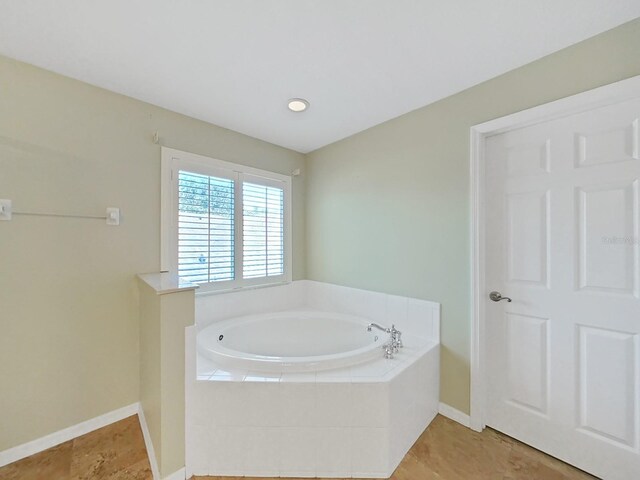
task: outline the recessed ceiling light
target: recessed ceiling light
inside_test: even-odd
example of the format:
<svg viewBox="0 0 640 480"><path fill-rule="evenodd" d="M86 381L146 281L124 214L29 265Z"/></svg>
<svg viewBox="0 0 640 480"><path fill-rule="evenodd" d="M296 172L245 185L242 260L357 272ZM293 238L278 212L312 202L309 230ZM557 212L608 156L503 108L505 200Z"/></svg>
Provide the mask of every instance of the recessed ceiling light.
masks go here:
<svg viewBox="0 0 640 480"><path fill-rule="evenodd" d="M306 110L309 106L309 102L306 100L299 98L293 98L288 101L288 107L291 111L296 112L302 112Z"/></svg>

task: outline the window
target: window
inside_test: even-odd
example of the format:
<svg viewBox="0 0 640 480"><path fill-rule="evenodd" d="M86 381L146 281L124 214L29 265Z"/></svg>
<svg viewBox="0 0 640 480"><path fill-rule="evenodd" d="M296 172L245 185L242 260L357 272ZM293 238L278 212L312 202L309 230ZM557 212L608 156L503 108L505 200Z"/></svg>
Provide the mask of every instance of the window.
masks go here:
<svg viewBox="0 0 640 480"><path fill-rule="evenodd" d="M206 283L233 280L235 271L234 258L234 181L195 173L184 170L178 170L178 257L177 268L179 276L193 283Z"/></svg>
<svg viewBox="0 0 640 480"><path fill-rule="evenodd" d="M162 147L162 270L176 271L181 278L200 285L202 290L223 290L290 280L290 177Z"/></svg>
<svg viewBox="0 0 640 480"><path fill-rule="evenodd" d="M256 278L282 275L284 271L284 190L281 188L265 186L255 183L243 182L243 272L244 278Z"/></svg>

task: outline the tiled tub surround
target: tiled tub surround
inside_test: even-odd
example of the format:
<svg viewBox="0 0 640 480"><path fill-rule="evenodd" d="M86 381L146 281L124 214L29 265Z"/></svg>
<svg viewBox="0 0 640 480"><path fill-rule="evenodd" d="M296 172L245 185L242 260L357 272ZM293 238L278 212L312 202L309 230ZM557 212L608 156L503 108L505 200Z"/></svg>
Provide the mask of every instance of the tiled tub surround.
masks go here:
<svg viewBox="0 0 640 480"><path fill-rule="evenodd" d="M388 477L420 434L437 414L439 393L439 304L308 281L301 281L277 287L200 297L196 300L197 327L187 328L187 469L189 474L206 475L316 477ZM314 309L361 316L389 326L393 323L403 332L404 347L393 360L384 359L382 348L378 360L342 369L300 373L267 373L221 370L209 360L196 354L196 334L203 326L235 316L289 309Z"/></svg>
<svg viewBox="0 0 640 480"><path fill-rule="evenodd" d="M428 301L351 288L325 283L306 280L301 280L281 285L210 295L197 293L196 300L195 323L199 329L218 321L254 314L301 309L306 309L360 316L385 325L395 323L396 327L407 336L426 338L439 341L440 334L439 330L440 304Z"/></svg>

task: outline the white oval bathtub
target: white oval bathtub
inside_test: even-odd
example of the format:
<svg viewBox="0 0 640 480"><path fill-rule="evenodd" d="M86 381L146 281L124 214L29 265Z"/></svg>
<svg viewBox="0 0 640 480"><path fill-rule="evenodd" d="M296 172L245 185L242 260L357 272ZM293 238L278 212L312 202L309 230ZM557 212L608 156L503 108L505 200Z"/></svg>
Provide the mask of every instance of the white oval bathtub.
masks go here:
<svg viewBox="0 0 640 480"><path fill-rule="evenodd" d="M216 323L206 327L197 334L197 346L200 353L224 369L266 372L302 372L340 368L365 362L383 356L382 346L386 341L388 335L382 332L367 332L368 320L361 317L341 314L312 311L286 311L240 317Z"/></svg>

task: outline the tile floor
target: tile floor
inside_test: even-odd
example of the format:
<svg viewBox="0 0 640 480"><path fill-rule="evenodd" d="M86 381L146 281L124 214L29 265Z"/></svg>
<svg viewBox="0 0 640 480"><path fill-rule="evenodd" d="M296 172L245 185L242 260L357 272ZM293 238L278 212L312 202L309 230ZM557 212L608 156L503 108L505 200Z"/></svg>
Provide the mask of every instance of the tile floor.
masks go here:
<svg viewBox="0 0 640 480"><path fill-rule="evenodd" d="M414 445L391 478L395 480L584 480L596 478L490 429L478 434L438 415ZM136 415L0 469L0 480L83 480L96 479L119 480L148 480L152 479L141 430ZM194 477L193 480L232 480L238 477Z"/></svg>
<svg viewBox="0 0 640 480"><path fill-rule="evenodd" d="M94 479L117 480L153 480L138 417L134 415L125 419L9 465L0 468L0 480L87 480Z"/></svg>

